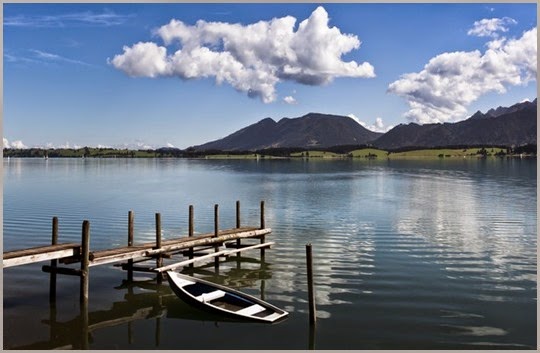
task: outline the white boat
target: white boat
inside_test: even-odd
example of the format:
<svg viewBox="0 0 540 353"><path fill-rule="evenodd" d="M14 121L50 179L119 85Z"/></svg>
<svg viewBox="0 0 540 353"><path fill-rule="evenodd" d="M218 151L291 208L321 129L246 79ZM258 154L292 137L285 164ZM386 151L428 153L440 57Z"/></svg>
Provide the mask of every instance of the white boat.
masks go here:
<svg viewBox="0 0 540 353"><path fill-rule="evenodd" d="M260 299L233 289L200 279L177 273L173 271L168 271L167 275L170 286L177 296L189 304L223 315L236 319L265 322L272 323L287 317L289 313L281 309Z"/></svg>

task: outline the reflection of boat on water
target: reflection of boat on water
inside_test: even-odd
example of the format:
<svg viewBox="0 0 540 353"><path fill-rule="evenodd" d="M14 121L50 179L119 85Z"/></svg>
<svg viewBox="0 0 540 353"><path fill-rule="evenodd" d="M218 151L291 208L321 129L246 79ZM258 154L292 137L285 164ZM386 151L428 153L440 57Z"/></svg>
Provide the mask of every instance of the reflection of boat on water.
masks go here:
<svg viewBox="0 0 540 353"><path fill-rule="evenodd" d="M199 310L180 300L167 284L158 284L155 278L146 278L142 280L130 281L123 280L116 290L126 291L121 301L113 302L109 309L82 313L70 320L61 322L57 320L60 306L57 302L57 308L51 306L49 318L40 321L49 326L50 338L42 341L18 347L12 347L8 349L84 349L93 339L93 333L99 330L127 324L127 337L129 344L133 339L133 329L135 322L152 320L156 320L156 329L155 338L157 347L161 328L160 322L161 318L184 320L203 323L208 322L216 325L220 322L229 322L234 320L221 316ZM186 270L187 273L195 272L206 278L216 279L220 282L236 284L235 288L246 287L253 287L257 280L261 280L260 294L264 298L264 281L272 276L267 263L261 263L260 268L251 270L247 269L231 268L229 273L217 274L213 272L199 268ZM243 256L239 262L253 262L253 260Z"/></svg>
<svg viewBox="0 0 540 353"><path fill-rule="evenodd" d="M274 322L285 318L289 313L271 304L257 298L236 290L197 278L183 275L173 271L168 271L167 274L170 286L177 296L186 302L202 309L237 319L264 322Z"/></svg>

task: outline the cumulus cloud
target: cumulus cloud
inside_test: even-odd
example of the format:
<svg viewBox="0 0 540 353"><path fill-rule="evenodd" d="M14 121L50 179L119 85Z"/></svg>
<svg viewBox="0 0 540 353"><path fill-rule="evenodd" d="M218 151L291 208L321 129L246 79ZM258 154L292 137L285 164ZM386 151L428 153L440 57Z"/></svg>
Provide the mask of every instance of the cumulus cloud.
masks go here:
<svg viewBox="0 0 540 353"><path fill-rule="evenodd" d="M390 84L387 91L396 94L406 99L410 107L409 111L404 115L407 119L421 124L454 121L466 117L467 107L481 96L490 92L505 93L508 86L524 85L531 81L536 80L537 70L537 27L523 33L520 38L514 39L500 38L487 43L487 49L483 54L478 50L467 52L453 52L441 54L431 59L421 72L404 74L400 79Z"/></svg>
<svg viewBox="0 0 540 353"><path fill-rule="evenodd" d="M294 97L290 96L287 96L283 98L284 102L286 102L288 104L296 104L297 102L297 101Z"/></svg>
<svg viewBox="0 0 540 353"><path fill-rule="evenodd" d="M496 38L499 36L499 32L508 32L508 25L515 24L518 22L513 19L508 17L502 17L504 18L499 18L483 19L479 21L475 21L472 28L466 33L469 35L483 37L491 37Z"/></svg>
<svg viewBox="0 0 540 353"><path fill-rule="evenodd" d="M108 61L116 68L133 77L178 77L184 80L203 78L214 78L217 84L227 83L238 91L246 93L250 97L258 97L267 104L276 100L276 83L283 81L291 81L308 85L320 85L327 84L339 77L369 78L375 76L373 66L367 62L343 61L342 56L360 47L361 42L356 35L342 33L338 27L328 27L329 19L328 14L323 7L318 7L309 17L301 22L295 31L296 18L288 16L246 25L198 20L194 26L175 19L154 31L160 37L164 45L151 42L140 42L133 45L123 47L123 53ZM181 47L174 52L172 48Z"/></svg>
<svg viewBox="0 0 540 353"><path fill-rule="evenodd" d="M11 142L10 142L5 138L3 138L3 148L23 149L29 148L20 140L18 140Z"/></svg>
<svg viewBox="0 0 540 353"><path fill-rule="evenodd" d="M379 132L384 133L390 130L394 127L393 125L385 126L384 122L383 124L383 119L379 117L376 118L374 123L370 124L360 120L357 116L353 114L350 114L347 116L354 120L362 126L367 129L375 132Z"/></svg>

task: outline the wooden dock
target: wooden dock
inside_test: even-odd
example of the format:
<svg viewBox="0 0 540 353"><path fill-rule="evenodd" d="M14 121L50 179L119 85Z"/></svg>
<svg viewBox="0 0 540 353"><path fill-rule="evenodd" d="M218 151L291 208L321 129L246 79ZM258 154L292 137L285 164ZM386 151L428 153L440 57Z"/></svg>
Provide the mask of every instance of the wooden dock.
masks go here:
<svg viewBox="0 0 540 353"><path fill-rule="evenodd" d="M3 253L3 269L18 266L46 261L50 261L50 265L44 265L41 270L50 274L50 302L56 302L56 275L71 275L80 277L80 300L82 307L87 306L89 289L89 271L90 267L109 264L115 264L128 272L128 281L133 279L133 272L137 271L155 273L160 283L164 272L186 266L192 267L194 263L214 259L215 269L219 267L220 258L250 250L260 249L261 259L264 259L264 250L275 243L266 241L265 236L271 233L271 229L265 227L264 206L264 200L260 204L260 227L242 227L240 220L240 202L236 201L236 227L232 229L219 230L218 204L214 208L214 232L206 234L194 235L193 206L189 206L189 225L188 234L167 240L162 240L161 223L161 215L156 212L156 241L139 244L134 243L134 213L130 210L128 214L127 241L127 246L104 250L90 251L89 247L90 231L90 222L86 220L82 222L81 243L58 243L58 218L54 217L52 223L52 240L50 245L11 251ZM260 239L259 244L241 244L242 239ZM155 266L147 265L143 266L138 265L155 259ZM58 262L65 265L80 264L78 268L63 266L58 266ZM164 259L174 260L171 264L164 265ZM182 257L176 260L178 256Z"/></svg>

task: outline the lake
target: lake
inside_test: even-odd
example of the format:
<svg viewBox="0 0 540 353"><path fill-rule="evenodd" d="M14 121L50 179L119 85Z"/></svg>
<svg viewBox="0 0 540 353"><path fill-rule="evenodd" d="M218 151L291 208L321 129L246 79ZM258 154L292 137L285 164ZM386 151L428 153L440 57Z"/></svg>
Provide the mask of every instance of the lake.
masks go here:
<svg viewBox="0 0 540 353"><path fill-rule="evenodd" d="M80 242L82 220L90 220L92 250L124 246L127 242L127 212L135 212L135 243L155 240L154 213L161 213L164 239L187 234L189 204L195 207L195 232L212 232L214 204L220 204L220 228L235 227L235 201L242 201L242 225L259 225L259 201L265 200L266 224L273 231L266 239L277 242L261 261L258 249L224 261L216 274L212 263L194 271L194 275L256 295L290 312L289 319L274 325L232 322L193 309L175 297L165 281L160 286L151 275L137 272L133 283L126 282L126 273L111 264L90 269L88 348L95 349L528 349L536 348L537 268L537 160L533 159L348 160L327 161L307 160L75 159L4 159L3 251L50 244L52 216L59 217L59 242ZM4 269L3 274L4 348L83 348L77 277L59 276L56 309L48 306L49 275L41 272L42 263ZM313 245L317 322L315 330L309 327L305 251L307 242Z"/></svg>

